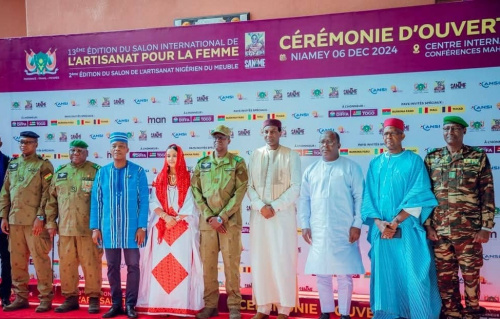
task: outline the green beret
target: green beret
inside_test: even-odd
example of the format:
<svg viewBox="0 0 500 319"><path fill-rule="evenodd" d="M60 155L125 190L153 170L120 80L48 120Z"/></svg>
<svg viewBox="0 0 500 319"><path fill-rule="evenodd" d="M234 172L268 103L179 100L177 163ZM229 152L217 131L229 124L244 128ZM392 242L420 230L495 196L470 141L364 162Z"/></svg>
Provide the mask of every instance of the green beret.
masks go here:
<svg viewBox="0 0 500 319"><path fill-rule="evenodd" d="M445 116L443 122L444 125L449 124L458 124L464 127L468 127L469 126L461 117L457 116Z"/></svg>
<svg viewBox="0 0 500 319"><path fill-rule="evenodd" d="M87 149L88 148L88 144L82 140L77 139L72 141L71 140L70 147L78 147Z"/></svg>

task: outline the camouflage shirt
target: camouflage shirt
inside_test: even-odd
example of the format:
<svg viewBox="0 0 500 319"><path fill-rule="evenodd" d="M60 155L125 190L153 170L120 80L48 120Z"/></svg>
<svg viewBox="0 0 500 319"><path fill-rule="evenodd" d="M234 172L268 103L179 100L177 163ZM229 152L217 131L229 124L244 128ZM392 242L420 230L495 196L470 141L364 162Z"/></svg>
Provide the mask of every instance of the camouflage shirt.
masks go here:
<svg viewBox="0 0 500 319"><path fill-rule="evenodd" d="M242 226L241 204L246 192L248 184L248 177L246 165L244 159L228 152L224 158L216 158L214 154L201 158L197 164L191 182L192 191L196 203L201 212L200 227L201 230L212 229L206 220L213 216L219 216L231 226L234 225Z"/></svg>
<svg viewBox="0 0 500 319"><path fill-rule="evenodd" d="M49 197L45 208L46 216L46 229L54 228L58 229L60 235L67 236L91 236L92 233L89 227L90 211L90 196L96 173L100 166L90 161L87 161L77 167L71 163L60 166L56 171L50 185L49 192Z"/></svg>
<svg viewBox="0 0 500 319"><path fill-rule="evenodd" d="M9 224L16 225L32 225L37 216L45 216L44 208L48 197L48 191L53 172L53 167L50 161L46 160L36 154L33 154L25 157L21 156L10 161L5 176L4 185L0 194L0 216L8 219Z"/></svg>
<svg viewBox="0 0 500 319"><path fill-rule="evenodd" d="M494 225L494 214L495 210L493 180L490 164L486 154L480 148L464 145L458 153L452 156L446 147L430 150L425 159L425 163L431 178L433 191L438 201L438 205L434 210L430 222L439 235L449 235L459 232L477 232L483 227L491 229Z"/></svg>

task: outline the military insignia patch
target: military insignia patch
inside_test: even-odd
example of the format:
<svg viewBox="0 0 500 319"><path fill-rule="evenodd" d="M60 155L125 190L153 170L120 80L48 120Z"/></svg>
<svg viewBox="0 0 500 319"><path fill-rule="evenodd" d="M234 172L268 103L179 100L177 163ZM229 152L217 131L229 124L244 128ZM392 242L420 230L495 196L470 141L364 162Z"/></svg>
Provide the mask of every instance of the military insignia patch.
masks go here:
<svg viewBox="0 0 500 319"><path fill-rule="evenodd" d="M57 180L66 180L67 178L68 173L64 172L60 172L62 173L58 173L57 176Z"/></svg>
<svg viewBox="0 0 500 319"><path fill-rule="evenodd" d="M201 163L201 169L210 169L211 167L211 163Z"/></svg>
<svg viewBox="0 0 500 319"><path fill-rule="evenodd" d="M20 164L17 163L10 163L9 166L9 170L12 171L16 171L18 169L18 165Z"/></svg>

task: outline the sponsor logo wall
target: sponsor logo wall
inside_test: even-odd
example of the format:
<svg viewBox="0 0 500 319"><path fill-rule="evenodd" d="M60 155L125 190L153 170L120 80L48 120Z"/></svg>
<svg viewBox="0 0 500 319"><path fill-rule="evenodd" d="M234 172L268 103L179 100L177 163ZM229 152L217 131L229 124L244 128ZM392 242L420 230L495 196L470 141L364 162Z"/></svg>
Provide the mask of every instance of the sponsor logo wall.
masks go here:
<svg viewBox="0 0 500 319"><path fill-rule="evenodd" d="M500 3L483 1L334 15L172 29L159 29L58 37L0 40L0 45L10 49L0 51L0 105L3 110L0 120L0 131L5 153L18 154L17 137L21 130L34 130L40 135L38 153L51 160L55 167L68 161L68 143L74 139L82 139L89 143L89 159L102 165L110 162L109 134L114 131L124 131L129 135L130 159L145 168L150 184L162 167L166 147L173 142L184 147L188 167L192 170L200 156L211 155L213 144L209 131L219 124L227 125L234 131L229 149L247 160L254 149L265 144L260 132L262 121L269 118L280 119L284 125L281 142L301 154L302 170L320 158L318 141L321 133L331 129L341 136L341 155L350 157L361 165L365 174L370 160L384 151L381 133L383 121L389 117L399 117L405 121L406 138L402 145L423 157L429 149L443 146L442 119L449 114L463 117L470 125L465 138L466 144L478 146L488 153L497 187L496 204L500 205L500 39ZM500 266L500 243L497 239L498 224L488 244L484 245L485 264L482 270L482 299L499 303L500 279L495 275ZM243 202L243 251L241 269L242 287L251 287L249 232L249 200ZM354 293L369 294L369 247L364 228L360 247L367 272L355 278ZM303 274L308 248L299 231L299 290L317 291L314 277ZM222 260L220 266L220 285L224 285Z"/></svg>

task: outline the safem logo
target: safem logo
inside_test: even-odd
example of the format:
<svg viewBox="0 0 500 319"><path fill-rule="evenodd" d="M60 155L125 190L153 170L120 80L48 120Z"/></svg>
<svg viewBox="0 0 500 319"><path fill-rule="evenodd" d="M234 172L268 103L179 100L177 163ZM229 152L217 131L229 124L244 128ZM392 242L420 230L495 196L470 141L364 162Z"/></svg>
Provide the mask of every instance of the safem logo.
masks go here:
<svg viewBox="0 0 500 319"><path fill-rule="evenodd" d="M480 82L479 85L484 88L489 88L491 86L495 86L500 85L500 81L493 81L489 82L483 81L484 82Z"/></svg>
<svg viewBox="0 0 500 319"><path fill-rule="evenodd" d="M295 119L299 119L303 117L308 117L311 115L308 113L293 113L292 115Z"/></svg>
<svg viewBox="0 0 500 319"><path fill-rule="evenodd" d="M172 133L172 136L175 138L183 137L188 135L188 134L184 132L180 133L179 132L176 132Z"/></svg>
<svg viewBox="0 0 500 319"><path fill-rule="evenodd" d="M89 135L91 139L95 140L99 138L103 138L105 136L102 134L91 134Z"/></svg>
<svg viewBox="0 0 500 319"><path fill-rule="evenodd" d="M371 88L370 87L369 92L373 94L377 94L382 92L386 92L388 91L387 88Z"/></svg>
<svg viewBox="0 0 500 319"><path fill-rule="evenodd" d="M432 129L436 129L441 128L441 125L435 124L425 124L420 127L425 131L430 131Z"/></svg>
<svg viewBox="0 0 500 319"><path fill-rule="evenodd" d="M222 95L218 97L220 99L218 100L224 101L232 99L234 99L234 95Z"/></svg>
<svg viewBox="0 0 500 319"><path fill-rule="evenodd" d="M317 131L321 134L322 134L328 131L335 132L335 129L333 128L319 128Z"/></svg>
<svg viewBox="0 0 500 319"><path fill-rule="evenodd" d="M134 99L134 102L137 104L147 103L149 100L144 98L142 99Z"/></svg>
<svg viewBox="0 0 500 319"><path fill-rule="evenodd" d="M492 109L494 107L491 105L473 105L471 108L477 112L482 112L480 111L484 110Z"/></svg>
<svg viewBox="0 0 500 319"><path fill-rule="evenodd" d="M127 119L115 119L115 122L118 124L127 123L131 122Z"/></svg>
<svg viewBox="0 0 500 319"><path fill-rule="evenodd" d="M55 105L58 107L67 106L70 104L67 102L55 102Z"/></svg>

